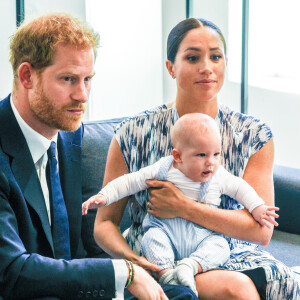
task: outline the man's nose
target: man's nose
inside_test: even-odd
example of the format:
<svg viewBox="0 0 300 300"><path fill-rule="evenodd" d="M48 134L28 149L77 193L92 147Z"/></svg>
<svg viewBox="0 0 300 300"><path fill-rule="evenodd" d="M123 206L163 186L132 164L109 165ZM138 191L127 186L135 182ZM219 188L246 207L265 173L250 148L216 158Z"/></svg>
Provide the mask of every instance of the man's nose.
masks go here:
<svg viewBox="0 0 300 300"><path fill-rule="evenodd" d="M74 90L72 94L72 99L76 101L78 101L84 103L88 101L89 93L89 89L86 85L86 82L84 81L80 81L74 88Z"/></svg>

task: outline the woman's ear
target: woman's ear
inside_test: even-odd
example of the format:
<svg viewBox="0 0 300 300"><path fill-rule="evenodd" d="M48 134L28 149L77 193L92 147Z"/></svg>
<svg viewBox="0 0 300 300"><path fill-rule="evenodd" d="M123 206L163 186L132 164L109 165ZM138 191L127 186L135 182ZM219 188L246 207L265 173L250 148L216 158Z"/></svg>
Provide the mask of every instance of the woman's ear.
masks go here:
<svg viewBox="0 0 300 300"><path fill-rule="evenodd" d="M166 66L169 73L174 80L176 78L174 70L174 66L172 62L169 60L166 61Z"/></svg>
<svg viewBox="0 0 300 300"><path fill-rule="evenodd" d="M19 80L22 85L25 89L31 89L33 86L33 73L34 71L30 63L26 62L25 62L21 64L18 69L18 74Z"/></svg>
<svg viewBox="0 0 300 300"><path fill-rule="evenodd" d="M174 160L176 163L180 163L182 162L181 157L181 153L179 149L175 148L172 150L172 153Z"/></svg>

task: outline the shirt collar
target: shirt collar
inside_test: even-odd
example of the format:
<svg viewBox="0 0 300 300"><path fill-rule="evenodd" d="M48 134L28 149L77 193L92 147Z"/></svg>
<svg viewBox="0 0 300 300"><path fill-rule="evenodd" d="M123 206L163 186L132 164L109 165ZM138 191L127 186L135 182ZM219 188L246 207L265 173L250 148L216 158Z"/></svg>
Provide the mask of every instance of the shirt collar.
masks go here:
<svg viewBox="0 0 300 300"><path fill-rule="evenodd" d="M18 123L25 138L31 154L33 159L34 164L36 164L40 158L44 155L50 146L52 140L53 142L54 140L57 144L57 134L52 138L54 139L50 140L40 134L34 130L23 120L15 106L13 102L11 96L10 102L12 109Z"/></svg>

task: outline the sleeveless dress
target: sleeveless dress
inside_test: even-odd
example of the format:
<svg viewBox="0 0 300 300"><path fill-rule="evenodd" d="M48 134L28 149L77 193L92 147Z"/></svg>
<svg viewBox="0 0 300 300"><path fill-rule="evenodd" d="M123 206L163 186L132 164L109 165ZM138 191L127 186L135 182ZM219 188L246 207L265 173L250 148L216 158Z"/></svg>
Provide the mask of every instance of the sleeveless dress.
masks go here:
<svg viewBox="0 0 300 300"><path fill-rule="evenodd" d="M179 117L175 106L168 108L162 105L129 118L117 126L115 130L117 140L129 172L134 172L157 161L162 157L171 155L172 149L170 132L174 124ZM261 121L251 116L236 112L223 105L219 105L218 113L215 120L220 129L222 144L220 164L224 166L226 170L236 176L243 177L244 172L249 158L258 151L270 140L273 135L269 127ZM266 252L258 249L258 245L245 241L239 240L225 236L229 244L231 250L230 261L222 268L230 270L243 271L262 267L265 271L267 283L266 294L266 299L300 299L300 282L292 270ZM143 233L142 223L147 211L148 190L137 193L129 201L129 213L133 223L129 230L126 240L131 248L135 253L140 254L140 246ZM239 209L244 208L241 204L227 196L222 196L220 208L231 209Z"/></svg>

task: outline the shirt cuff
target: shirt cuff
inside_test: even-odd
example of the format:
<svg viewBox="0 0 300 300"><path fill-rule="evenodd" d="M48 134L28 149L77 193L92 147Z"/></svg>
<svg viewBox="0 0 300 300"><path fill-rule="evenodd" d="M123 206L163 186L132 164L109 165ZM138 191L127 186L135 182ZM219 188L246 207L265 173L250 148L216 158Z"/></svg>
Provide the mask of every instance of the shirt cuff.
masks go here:
<svg viewBox="0 0 300 300"><path fill-rule="evenodd" d="M113 259L112 261L114 269L115 275L115 282L116 298L112 298L116 300L123 299L124 291L125 286L127 281L128 275L128 268L126 263L125 260L121 259Z"/></svg>

